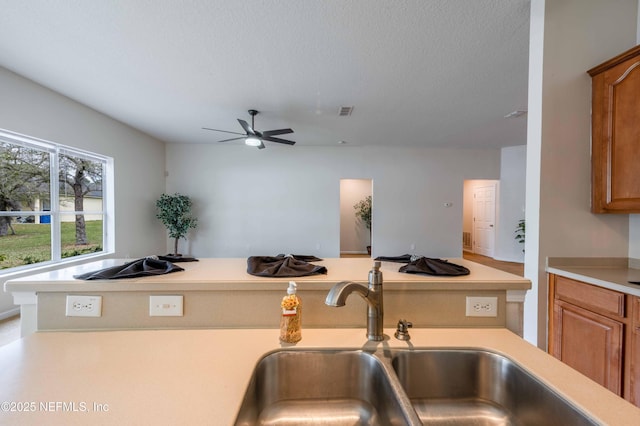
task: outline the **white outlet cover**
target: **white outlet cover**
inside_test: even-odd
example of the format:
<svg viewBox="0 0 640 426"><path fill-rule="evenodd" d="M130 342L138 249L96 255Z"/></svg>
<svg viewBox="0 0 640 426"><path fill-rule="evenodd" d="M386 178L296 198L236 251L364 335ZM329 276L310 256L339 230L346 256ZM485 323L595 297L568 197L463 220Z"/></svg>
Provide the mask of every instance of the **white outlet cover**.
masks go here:
<svg viewBox="0 0 640 426"><path fill-rule="evenodd" d="M149 301L149 316L183 316L183 295L151 295Z"/></svg>
<svg viewBox="0 0 640 426"><path fill-rule="evenodd" d="M466 296L466 316L471 317L497 317L497 311L498 297L493 297Z"/></svg>
<svg viewBox="0 0 640 426"><path fill-rule="evenodd" d="M72 295L67 295L66 300L66 316L71 317L101 317L102 300L102 296Z"/></svg>

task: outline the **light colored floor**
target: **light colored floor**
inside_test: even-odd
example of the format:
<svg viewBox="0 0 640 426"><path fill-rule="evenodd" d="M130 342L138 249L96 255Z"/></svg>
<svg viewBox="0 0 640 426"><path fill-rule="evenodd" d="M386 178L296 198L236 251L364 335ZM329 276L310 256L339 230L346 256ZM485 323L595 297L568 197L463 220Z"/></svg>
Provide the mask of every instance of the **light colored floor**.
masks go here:
<svg viewBox="0 0 640 426"><path fill-rule="evenodd" d="M14 316L0 321L0 346L2 346L12 342L20 338L20 316Z"/></svg>
<svg viewBox="0 0 640 426"><path fill-rule="evenodd" d="M489 257L477 254L465 252L463 254L463 258L470 261L478 263L520 276L524 276L524 263L509 262L499 261Z"/></svg>

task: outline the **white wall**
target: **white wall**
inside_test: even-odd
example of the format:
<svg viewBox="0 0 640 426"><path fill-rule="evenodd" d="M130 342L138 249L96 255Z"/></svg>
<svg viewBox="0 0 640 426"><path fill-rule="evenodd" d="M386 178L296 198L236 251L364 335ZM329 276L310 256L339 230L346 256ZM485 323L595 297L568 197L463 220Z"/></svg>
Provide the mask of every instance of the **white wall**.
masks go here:
<svg viewBox="0 0 640 426"><path fill-rule="evenodd" d="M321 257L338 257L340 250L340 178L372 177L374 184L372 256L415 253L436 257L461 257L463 180L469 178L497 178L499 174L499 150L469 150L363 147L307 147L300 145L293 147L270 145L263 151L240 145L179 145L167 144L167 191L191 195L201 224L189 237L190 254L201 257L241 257L282 253L314 254ZM452 202L454 207L444 208L444 202Z"/></svg>
<svg viewBox="0 0 640 426"><path fill-rule="evenodd" d="M103 154L114 158L115 174L115 241L116 257L141 256L163 252L166 245L166 233L155 217L155 201L165 189L164 172L165 155L163 143L74 101L0 67L0 128L42 139ZM9 294L0 291L0 315L14 306ZM5 281L0 277L0 286Z"/></svg>
<svg viewBox="0 0 640 426"><path fill-rule="evenodd" d="M640 259L640 215L636 214L634 215L630 215L629 222L629 258Z"/></svg>
<svg viewBox="0 0 640 426"><path fill-rule="evenodd" d="M524 246L515 240L515 230L519 220L524 218L525 211L526 163L526 146L516 146L501 148L500 177L497 187L498 191L496 195L496 225L494 258L505 261L524 263ZM464 186L463 231L473 233L473 195L475 187L484 185L493 181L479 180L466 180Z"/></svg>
<svg viewBox="0 0 640 426"><path fill-rule="evenodd" d="M501 167L499 191L499 207L497 212L495 258L499 260L514 262L524 262L524 245L515 240L515 231L520 220L525 218L526 176L526 146L515 146L501 149Z"/></svg>
<svg viewBox="0 0 640 426"><path fill-rule="evenodd" d="M340 253L367 253L366 247L371 245L370 236L370 232L362 221L356 218L354 206L368 196L372 196L372 181L369 179L340 179Z"/></svg>
<svg viewBox="0 0 640 426"><path fill-rule="evenodd" d="M531 4L528 136L527 147L527 173L526 218L528 227L525 258L525 275L533 281L534 288L527 296L525 303L525 339L546 347L547 291L546 276L544 270L546 258L550 256L627 256L629 251L629 238L628 215L595 215L590 213L590 126L591 82L587 70L634 46L636 38L638 0L620 0L613 3L606 0L532 0Z"/></svg>

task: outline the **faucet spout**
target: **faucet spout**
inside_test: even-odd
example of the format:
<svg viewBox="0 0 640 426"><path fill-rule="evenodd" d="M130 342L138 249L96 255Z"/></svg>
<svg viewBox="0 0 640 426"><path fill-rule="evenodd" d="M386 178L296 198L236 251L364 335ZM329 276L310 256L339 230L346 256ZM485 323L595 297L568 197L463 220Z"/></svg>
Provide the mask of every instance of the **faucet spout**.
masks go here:
<svg viewBox="0 0 640 426"><path fill-rule="evenodd" d="M342 281L332 287L327 296L325 301L326 305L336 307L345 306L347 297L352 293L356 292L362 296L366 301L370 290L365 286L359 283L350 281Z"/></svg>
<svg viewBox="0 0 640 426"><path fill-rule="evenodd" d="M380 266L380 262L375 262L373 268L369 273L369 279L368 286L358 283L350 281L343 281L336 284L329 292L325 301L326 305L336 307L345 306L347 297L354 292L360 295L367 303L367 339L375 341L381 341L384 339L383 330L383 300L382 275L379 270Z"/></svg>

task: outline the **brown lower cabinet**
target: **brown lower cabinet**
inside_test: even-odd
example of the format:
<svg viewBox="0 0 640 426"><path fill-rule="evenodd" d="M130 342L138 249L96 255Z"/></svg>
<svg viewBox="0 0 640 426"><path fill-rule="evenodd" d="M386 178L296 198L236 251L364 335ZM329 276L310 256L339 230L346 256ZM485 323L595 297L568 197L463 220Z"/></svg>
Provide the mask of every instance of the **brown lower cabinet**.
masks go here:
<svg viewBox="0 0 640 426"><path fill-rule="evenodd" d="M549 274L549 304L550 308L549 325L549 353L593 380L636 405L640 407L640 298L553 274Z"/></svg>
<svg viewBox="0 0 640 426"><path fill-rule="evenodd" d="M640 406L640 297L634 297L632 302L633 310L633 320L630 347L630 367L629 400L633 402L635 405Z"/></svg>

